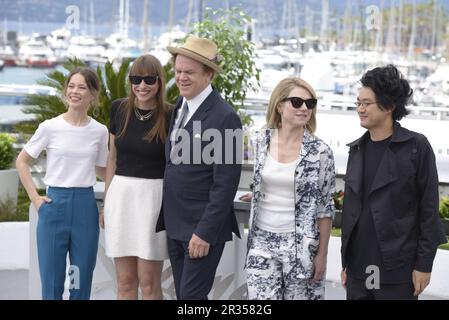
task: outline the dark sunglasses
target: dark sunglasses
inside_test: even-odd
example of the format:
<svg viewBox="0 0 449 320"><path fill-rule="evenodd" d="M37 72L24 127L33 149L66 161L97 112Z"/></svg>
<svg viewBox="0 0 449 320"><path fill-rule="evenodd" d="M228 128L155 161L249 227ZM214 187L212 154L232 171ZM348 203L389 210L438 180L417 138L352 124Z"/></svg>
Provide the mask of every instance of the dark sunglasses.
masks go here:
<svg viewBox="0 0 449 320"><path fill-rule="evenodd" d="M139 85L142 81L142 80L144 81L146 85L154 85L156 82L158 78L158 76L157 75L153 76L131 76L130 74L129 79L131 84L135 85Z"/></svg>
<svg viewBox="0 0 449 320"><path fill-rule="evenodd" d="M307 109L312 109L316 107L317 103L317 99L312 98L310 99L305 100L299 97L287 97L282 100L282 102L290 101L293 107L297 109L301 108L304 102L306 105Z"/></svg>

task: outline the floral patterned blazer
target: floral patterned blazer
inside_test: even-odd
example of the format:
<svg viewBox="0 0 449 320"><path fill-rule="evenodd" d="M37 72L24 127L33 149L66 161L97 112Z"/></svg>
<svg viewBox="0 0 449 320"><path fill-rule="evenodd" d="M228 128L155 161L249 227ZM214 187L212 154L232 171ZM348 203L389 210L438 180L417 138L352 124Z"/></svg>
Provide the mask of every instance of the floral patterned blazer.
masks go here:
<svg viewBox="0 0 449 320"><path fill-rule="evenodd" d="M317 219L324 218L334 218L334 204L332 195L335 191L335 170L333 154L329 146L320 139L305 130L294 181L295 189L295 222L296 258L300 272L298 277L308 279L313 277L313 260L318 250L319 244L319 231ZM253 239L254 231L254 223L258 213L258 201L265 195L261 192L262 174L271 137L276 129L265 129L257 134L254 144L254 164L253 193L249 225L248 250Z"/></svg>

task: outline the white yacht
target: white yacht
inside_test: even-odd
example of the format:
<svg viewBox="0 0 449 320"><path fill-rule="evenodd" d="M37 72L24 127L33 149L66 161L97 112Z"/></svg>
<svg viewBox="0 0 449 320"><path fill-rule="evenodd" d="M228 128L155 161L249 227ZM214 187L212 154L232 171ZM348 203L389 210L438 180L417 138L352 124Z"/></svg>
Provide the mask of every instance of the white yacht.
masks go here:
<svg viewBox="0 0 449 320"><path fill-rule="evenodd" d="M58 62L56 57L52 49L46 45L44 41L33 38L32 39L22 44L20 48L18 53L17 64L20 65L34 67L46 67L50 68L55 66Z"/></svg>
<svg viewBox="0 0 449 320"><path fill-rule="evenodd" d="M65 57L68 58L77 58L89 64L101 64L106 62L105 56L106 48L101 44L95 38L87 36L75 36L70 39L70 44L67 49Z"/></svg>
<svg viewBox="0 0 449 320"><path fill-rule="evenodd" d="M103 56L110 62L120 63L126 59L134 60L139 57L142 53L141 49L136 41L127 37L122 34L116 33L112 33L105 41L108 47Z"/></svg>
<svg viewBox="0 0 449 320"><path fill-rule="evenodd" d="M46 40L50 47L52 49L59 60L63 60L65 56L70 43L71 33L71 31L65 28L60 28L62 29L57 29L51 32L51 34L46 37Z"/></svg>
<svg viewBox="0 0 449 320"><path fill-rule="evenodd" d="M15 50L10 46L8 45L4 45L6 46L0 46L0 61L1 59L4 63L4 66L14 66L16 63L16 59L17 59Z"/></svg>

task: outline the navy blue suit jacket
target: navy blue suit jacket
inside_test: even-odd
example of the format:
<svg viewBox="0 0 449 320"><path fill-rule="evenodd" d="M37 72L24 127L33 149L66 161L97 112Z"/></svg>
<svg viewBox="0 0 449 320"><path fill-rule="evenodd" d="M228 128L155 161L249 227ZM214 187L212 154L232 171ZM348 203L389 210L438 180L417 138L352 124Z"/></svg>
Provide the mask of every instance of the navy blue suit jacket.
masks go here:
<svg viewBox="0 0 449 320"><path fill-rule="evenodd" d="M165 151L167 160L164 178L163 199L163 205L157 225L157 231L166 230L169 238L189 242L193 233L212 245L232 240L232 232L240 237L236 219L233 208L233 203L240 179L242 159L237 159L236 155L241 154L242 143L241 139L235 139L231 149L234 151L233 164L225 163L226 154L230 152L229 145L225 151L225 129L241 129L242 125L239 117L234 110L220 95L217 91L213 90L188 121L184 127L189 133L188 150L190 163L175 164L170 160L171 142L167 140ZM204 149L210 154L208 147L209 141L202 141L204 131L208 129L217 129L221 134L223 143L221 163L207 163L198 153L198 149L193 148L194 143L199 146L202 154ZM175 119L182 102L180 97L171 118L169 136L171 135ZM201 134L193 130L193 121L200 121L201 127ZM192 162L196 157L196 163Z"/></svg>

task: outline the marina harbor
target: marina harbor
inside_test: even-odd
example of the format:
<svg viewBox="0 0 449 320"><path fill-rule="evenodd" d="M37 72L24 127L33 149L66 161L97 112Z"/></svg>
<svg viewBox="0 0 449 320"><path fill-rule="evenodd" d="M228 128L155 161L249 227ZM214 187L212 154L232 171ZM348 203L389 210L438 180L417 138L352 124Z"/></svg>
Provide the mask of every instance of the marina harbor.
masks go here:
<svg viewBox="0 0 449 320"><path fill-rule="evenodd" d="M2 12L0 13L0 152L12 154L4 169L0 167L0 300L42 300L41 282L37 257L37 229L38 214L19 179L15 160L41 122L72 109L72 106L84 103L81 110L88 124L93 119L99 122L97 130L103 129L104 138L102 141L104 159L108 155L107 135L119 128L112 123L115 115L112 101L129 96L133 103L125 104L136 124L152 124L158 116L157 129L163 131L164 114L171 114L163 107L177 104L185 109L182 116L172 118L181 127L193 103L194 115L205 100L197 106L184 94L185 102L176 99L192 84L183 84L184 88L178 83L181 71L172 65L182 53L172 56L167 47L198 55L180 46L191 35L207 37L218 45L212 58L200 56L204 60L196 60L187 55L187 60L201 63L214 71L222 69L226 71L211 75L211 92L219 92L217 99L224 100L235 109L243 124L243 145L241 149L244 159L237 194L233 201L240 239L233 234L232 241L227 242L209 296L211 300L247 300L247 273L245 265L249 232L251 241L253 233L248 230L251 206L239 198L253 189L256 135L267 127L267 110L275 88L285 78L296 77L305 80L314 90L298 85L276 101L273 112L283 120L283 103L291 103L292 119L307 118L299 126L301 137L299 147L306 145L302 139L304 128L309 130L311 113L317 119L315 133L331 150L328 161L335 164L336 186L331 198L337 206L326 261L325 300L346 300L346 292L339 278L342 270L341 251L347 243L364 243L347 236L348 215L356 216L356 212L370 212L375 209L365 204L375 198L371 194L357 204L357 208L346 214L341 235L344 194L347 194L345 211L349 206L349 191L351 191L351 179L347 179L350 188L345 190L345 173L354 173L354 166L348 165L349 144L373 128L362 124L364 115L369 105L385 106L374 110L374 123L382 116L376 115L403 106L393 99L382 100L382 96L360 80L370 69L394 65L414 91L407 106L408 114L398 122L405 128L423 134L433 150L438 175L439 217L443 223L448 241L438 248L431 273L431 281L418 300L449 300L449 0L372 0L372 1L338 0L33 0L1 1ZM91 300L116 300L118 291L115 261L106 255L105 232L101 229L93 278ZM367 222L375 234L405 222L413 224L413 233L398 227L392 228L394 236L409 234L398 247L402 255L403 248L411 248L410 237L422 237L425 228L418 229L418 220L426 220L421 213L424 210L416 209L417 215L399 217L396 222L387 221L387 228L375 226L374 222ZM81 84L89 84L86 96L70 97L64 84L70 71L80 65L90 68L99 89L92 88L85 75L78 72L76 76L82 78ZM416 172L399 175L407 181L398 183L402 191L387 193L391 203L396 201L395 194L413 194L416 190L431 190L436 199L436 178L427 178L426 188L414 188L425 184L417 178ZM31 172L31 178L41 196L44 196L47 186L42 182L47 171L46 152L41 152L28 166ZM162 263L162 293L165 300L176 300L173 271L168 259ZM104 208L105 183L92 172L91 185L94 183L95 200L99 208ZM142 73L138 58L150 54L159 60L158 70L153 64L151 72ZM161 176L145 180L158 180L165 195L178 192L161 182L165 168L166 179L169 165L165 166L160 157ZM409 146L404 170L416 163L413 158L423 147ZM209 201L205 190L192 191L191 201ZM139 86L139 94L150 96L148 109L139 109L139 95L135 92ZM422 202L404 201L405 205L396 209L411 212L417 202L416 208L425 206ZM315 220L317 236L301 235L306 240L320 243L316 213L308 214ZM377 238L368 244L380 252L374 261L386 260ZM64 299L68 299L71 278L68 256ZM282 209L289 214L298 210L296 199L304 200L293 192L295 208L286 206ZM296 213L291 223L295 231L308 225L302 220L300 225ZM359 94L367 87L373 93L373 99L362 99ZM364 179L372 179L367 172L371 169L364 152ZM292 248L307 247L308 250L315 245L300 245L298 238L291 238ZM266 210L270 214L277 211L286 197L274 198L275 211ZM97 213L91 189L90 190L91 211ZM322 158L307 162L321 168ZM334 175L322 179L321 172L316 180L334 181ZM434 175L433 161L429 161L429 177ZM178 179L183 173L176 172L176 184L187 189ZM152 152L164 150L165 133L161 134L161 149ZM164 86L167 105L159 94ZM208 142L199 134L191 137L199 138L200 144ZM79 144L82 148L69 148L84 151L86 138ZM295 172L295 179L301 159L289 173ZM116 158L116 144L108 144ZM295 93L293 90L306 91L307 97ZM391 268L406 269L405 262ZM117 161L108 157L108 168ZM404 88L396 89L392 97L404 97L396 93ZM326 198L317 186L319 196L308 197ZM308 185L303 188L291 188L287 190L308 190ZM352 230L359 232L356 219ZM420 255L410 250L408 257ZM104 166L99 164L100 152L94 166ZM392 178L394 169L384 175ZM323 204L330 213L332 205ZM67 182L67 172L79 171L63 170ZM363 189L372 185L364 181ZM131 193L117 191L118 196ZM96 256L91 254L91 267ZM139 226L147 227L139 218ZM323 210L314 209L323 217ZM238 168L233 176L238 179ZM254 204L259 194L255 191ZM391 79L382 79L382 85ZM17 162L19 170L25 168ZM128 116L123 134L130 119ZM150 243L151 241L140 241L139 243Z"/></svg>

